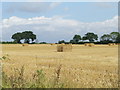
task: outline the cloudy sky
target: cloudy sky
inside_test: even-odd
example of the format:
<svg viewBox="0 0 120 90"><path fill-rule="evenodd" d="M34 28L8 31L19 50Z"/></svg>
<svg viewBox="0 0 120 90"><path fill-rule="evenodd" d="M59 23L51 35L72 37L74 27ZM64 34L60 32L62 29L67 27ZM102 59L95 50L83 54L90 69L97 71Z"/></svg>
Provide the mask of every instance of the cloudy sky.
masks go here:
<svg viewBox="0 0 120 90"><path fill-rule="evenodd" d="M11 38L12 34L17 33L15 32L20 32L29 30L34 32L37 36L37 38L40 42L44 41L49 42L56 42L59 40L64 40L69 41L75 34L79 34L82 36L88 32L93 32L99 35L100 36L105 33L109 33L113 31L118 31L117 25L118 23L118 3L116 2L35 2L37 3L33 2L3 2L2 5L2 19L0 22L0 24L4 24L2 26L2 36L3 34L2 40L5 41L9 41L13 40Z"/></svg>

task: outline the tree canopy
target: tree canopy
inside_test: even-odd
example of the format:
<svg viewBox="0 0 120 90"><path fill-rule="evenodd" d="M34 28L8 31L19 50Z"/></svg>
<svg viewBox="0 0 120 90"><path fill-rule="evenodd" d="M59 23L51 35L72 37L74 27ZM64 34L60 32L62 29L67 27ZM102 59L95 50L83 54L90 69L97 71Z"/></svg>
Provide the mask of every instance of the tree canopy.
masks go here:
<svg viewBox="0 0 120 90"><path fill-rule="evenodd" d="M111 38L113 42L116 42L117 40L118 35L119 37L119 32L113 32L111 33L110 34Z"/></svg>
<svg viewBox="0 0 120 90"><path fill-rule="evenodd" d="M101 41L110 41L111 40L111 36L108 34L103 34L105 35L101 36L100 40L101 38Z"/></svg>
<svg viewBox="0 0 120 90"><path fill-rule="evenodd" d="M120 32L116 39L116 43L120 43Z"/></svg>
<svg viewBox="0 0 120 90"><path fill-rule="evenodd" d="M33 42L36 38L36 37L35 33L34 35L32 31L25 31L21 33L17 33L13 34L11 38L14 39L14 42L19 43L21 43L21 40L24 40L24 43L30 43L30 40L33 44Z"/></svg>
<svg viewBox="0 0 120 90"><path fill-rule="evenodd" d="M66 43L64 40L60 40L62 41L58 41L59 44Z"/></svg>
<svg viewBox="0 0 120 90"><path fill-rule="evenodd" d="M95 42L93 41L98 40L98 35L90 32L89 31L86 35L85 33L85 37L84 35L82 39L85 40L89 40L89 42Z"/></svg>
<svg viewBox="0 0 120 90"><path fill-rule="evenodd" d="M21 43L20 39L21 41L23 39L22 34L23 33L16 33L12 35L12 39L14 39L14 42L19 43Z"/></svg>
<svg viewBox="0 0 120 90"><path fill-rule="evenodd" d="M79 35L75 35L73 38L73 42L77 43L75 44L79 43L80 39L81 41L81 36Z"/></svg>

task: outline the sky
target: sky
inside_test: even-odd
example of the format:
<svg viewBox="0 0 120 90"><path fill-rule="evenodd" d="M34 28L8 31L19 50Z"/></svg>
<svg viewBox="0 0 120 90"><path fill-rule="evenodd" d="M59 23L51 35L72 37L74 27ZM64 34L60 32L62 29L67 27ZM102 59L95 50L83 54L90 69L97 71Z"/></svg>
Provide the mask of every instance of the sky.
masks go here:
<svg viewBox="0 0 120 90"><path fill-rule="evenodd" d="M11 37L14 33L18 32L27 31L29 30L36 34L37 36L38 41L41 42L43 41L52 43L56 42L60 40L64 40L68 41L73 38L73 37L75 34L79 34L82 36L88 32L93 32L99 35L99 37L104 34L108 34L114 31L118 31L118 27L117 29L118 23L118 3L116 2L3 2L2 5L2 19L0 22L1 25L2 23L2 40L5 41L10 41L12 40Z"/></svg>

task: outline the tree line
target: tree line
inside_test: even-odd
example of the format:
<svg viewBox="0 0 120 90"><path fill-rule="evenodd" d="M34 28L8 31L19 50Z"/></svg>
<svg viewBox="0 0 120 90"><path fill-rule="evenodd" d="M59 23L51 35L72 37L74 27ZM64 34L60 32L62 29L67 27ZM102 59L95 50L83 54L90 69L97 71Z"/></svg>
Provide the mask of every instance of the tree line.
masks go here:
<svg viewBox="0 0 120 90"><path fill-rule="evenodd" d="M105 34L101 36L99 42L98 39L98 35L91 32L86 33L82 38L81 36L76 34L77 35L74 35L73 39L68 42L66 42L63 40L62 40L58 42L59 44L64 43L68 43L77 44L81 44L87 42L94 43L98 44L96 43L101 44L115 43L120 43L120 33L118 32L112 32L109 34Z"/></svg>
<svg viewBox="0 0 120 90"><path fill-rule="evenodd" d="M99 38L98 39L98 35L92 32L89 32L87 33L83 36L77 34L73 36L72 40L71 40L68 42L67 42L64 40L62 40L58 41L59 44L64 43L80 44L83 44L87 42L88 44L88 42L93 43L103 44L114 43L120 43L120 33L118 32L112 32L109 34L104 34ZM25 31L23 32L18 32L12 35L12 37L11 38L15 41L11 42L2 42L3 44L8 43L14 43L12 44L18 43L22 43L21 41L23 41L23 43L31 43L35 44L33 43L46 44L48 43L46 42L40 42L40 43L35 41L37 41L36 35L31 31Z"/></svg>

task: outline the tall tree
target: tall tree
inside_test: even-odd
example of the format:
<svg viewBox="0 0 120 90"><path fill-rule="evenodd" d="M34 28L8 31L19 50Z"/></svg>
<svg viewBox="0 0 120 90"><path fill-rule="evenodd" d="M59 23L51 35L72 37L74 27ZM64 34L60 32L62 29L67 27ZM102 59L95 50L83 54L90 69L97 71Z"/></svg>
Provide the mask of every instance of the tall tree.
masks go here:
<svg viewBox="0 0 120 90"><path fill-rule="evenodd" d="M25 40L24 43L30 43L30 40L32 40L32 42L36 39L36 35L32 33L34 32L31 31L26 31L21 33L23 34L22 35Z"/></svg>
<svg viewBox="0 0 120 90"><path fill-rule="evenodd" d="M24 43L30 43L30 39L32 42L36 39L36 35L32 33L34 32L31 31L27 31L20 33L16 33L12 35L12 40L13 38L15 42L20 43L21 43L21 40L24 39Z"/></svg>
<svg viewBox="0 0 120 90"><path fill-rule="evenodd" d="M119 34L119 32L114 32L110 33L111 38L113 42L116 42L116 40Z"/></svg>
<svg viewBox="0 0 120 90"><path fill-rule="evenodd" d="M81 38L84 40L89 40L89 42L95 42L93 41L98 40L98 35L90 32L86 33L88 34L84 34L86 35Z"/></svg>
<svg viewBox="0 0 120 90"><path fill-rule="evenodd" d="M73 38L73 42L77 43L75 44L79 43L80 39L81 41L81 36L79 35L75 35Z"/></svg>
<svg viewBox="0 0 120 90"><path fill-rule="evenodd" d="M120 33L119 33L116 39L116 42L119 43L120 43Z"/></svg>
<svg viewBox="0 0 120 90"><path fill-rule="evenodd" d="M19 43L21 43L22 38L23 40L22 33L16 33L14 34L13 34L11 38L14 39L14 42Z"/></svg>
<svg viewBox="0 0 120 90"><path fill-rule="evenodd" d="M107 34L103 34L105 35L101 36L100 41L105 42L107 43L111 41L111 35Z"/></svg>
<svg viewBox="0 0 120 90"><path fill-rule="evenodd" d="M66 43L64 40L60 40L62 41L58 41L59 44Z"/></svg>
<svg viewBox="0 0 120 90"><path fill-rule="evenodd" d="M69 43L75 44L75 41L74 40L70 40Z"/></svg>

